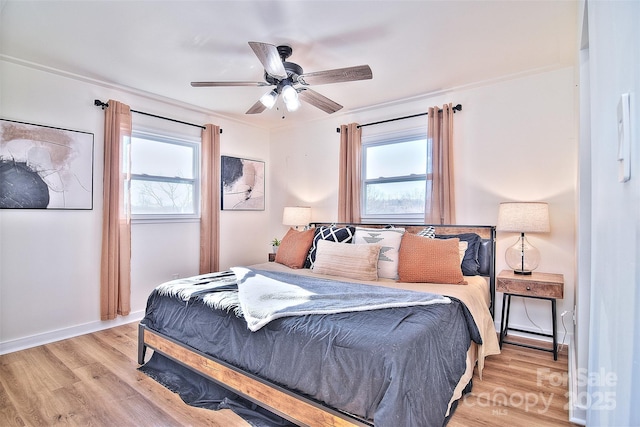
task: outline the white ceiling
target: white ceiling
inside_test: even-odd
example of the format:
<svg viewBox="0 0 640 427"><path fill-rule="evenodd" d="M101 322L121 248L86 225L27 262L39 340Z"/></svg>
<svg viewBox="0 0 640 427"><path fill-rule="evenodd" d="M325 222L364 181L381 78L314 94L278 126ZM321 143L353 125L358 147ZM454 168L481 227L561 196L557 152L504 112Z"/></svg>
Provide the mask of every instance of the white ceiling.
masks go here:
<svg viewBox="0 0 640 427"><path fill-rule="evenodd" d="M568 66L576 62L577 0L493 1L482 0L416 1L281 1L38 1L0 0L0 55L9 60L32 63L115 85L162 96L267 128L283 126L282 113L274 110L251 116L243 114L268 88L262 87L191 88L190 81L263 80L263 69L247 42L252 41L292 45L294 54L288 60L297 63L307 72L369 64L373 71L373 80L314 86L314 90L343 105L343 111L350 111L514 75ZM327 114L306 103L297 112L286 114L286 121L314 120Z"/></svg>

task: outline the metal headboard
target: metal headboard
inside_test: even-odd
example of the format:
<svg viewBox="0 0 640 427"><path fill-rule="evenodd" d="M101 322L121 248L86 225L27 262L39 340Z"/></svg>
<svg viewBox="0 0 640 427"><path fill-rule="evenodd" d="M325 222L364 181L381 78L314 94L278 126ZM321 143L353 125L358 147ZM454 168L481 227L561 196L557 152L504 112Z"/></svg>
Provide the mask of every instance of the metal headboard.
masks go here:
<svg viewBox="0 0 640 427"><path fill-rule="evenodd" d="M396 224L342 223L314 222L309 225L313 227L328 226L344 226L348 225L367 228L391 228L389 227L404 228L408 233L417 234L426 227L434 227L436 235L447 235L467 233L473 233L478 234L481 238L484 251L481 251L481 256L486 256L488 260L481 260L481 264L489 265L487 269L481 272L482 276L488 279L490 290L490 313L494 318L495 302L495 291L496 263L495 256L496 230L496 226L470 225L450 225L428 224Z"/></svg>

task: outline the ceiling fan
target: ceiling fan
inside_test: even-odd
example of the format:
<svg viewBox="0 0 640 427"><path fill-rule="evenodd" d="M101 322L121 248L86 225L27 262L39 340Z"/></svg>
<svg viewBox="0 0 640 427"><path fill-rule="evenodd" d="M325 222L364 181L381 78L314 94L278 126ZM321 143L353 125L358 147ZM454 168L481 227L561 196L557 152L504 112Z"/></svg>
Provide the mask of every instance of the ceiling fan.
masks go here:
<svg viewBox="0 0 640 427"><path fill-rule="evenodd" d="M292 53L292 48L287 45L276 46L271 44L259 42L249 42L250 46L262 64L265 70L263 82L241 81L201 82L191 82L192 87L256 86L276 86L272 90L265 93L245 114L258 114L268 108L272 108L280 94L289 112L298 109L302 100L330 114L340 110L343 106L312 90L308 86L361 80L372 79L372 71L368 65L364 65L314 72L305 74L298 64L286 61Z"/></svg>

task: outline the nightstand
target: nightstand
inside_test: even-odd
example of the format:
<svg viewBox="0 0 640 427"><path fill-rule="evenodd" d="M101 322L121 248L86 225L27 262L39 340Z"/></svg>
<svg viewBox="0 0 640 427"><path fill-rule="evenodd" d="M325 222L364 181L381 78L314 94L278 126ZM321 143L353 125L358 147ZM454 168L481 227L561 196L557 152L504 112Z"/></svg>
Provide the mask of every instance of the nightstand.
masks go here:
<svg viewBox="0 0 640 427"><path fill-rule="evenodd" d="M276 254L274 253L269 253L268 256L268 261L270 262L274 262L275 260Z"/></svg>
<svg viewBox="0 0 640 427"><path fill-rule="evenodd" d="M516 274L510 270L504 270L497 276L496 285L496 292L503 292L503 299L500 338L500 348L505 343L540 350L552 352L554 356L554 360L557 360L557 344L556 299L563 299L564 281L562 274L542 273L534 272L530 275L524 275ZM552 335L542 333L535 331L512 328L508 327L511 299L514 295L516 297L542 299L547 300L551 302L552 317L552 325L553 331ZM553 349L538 347L530 345L506 340L505 338L509 330L553 338Z"/></svg>

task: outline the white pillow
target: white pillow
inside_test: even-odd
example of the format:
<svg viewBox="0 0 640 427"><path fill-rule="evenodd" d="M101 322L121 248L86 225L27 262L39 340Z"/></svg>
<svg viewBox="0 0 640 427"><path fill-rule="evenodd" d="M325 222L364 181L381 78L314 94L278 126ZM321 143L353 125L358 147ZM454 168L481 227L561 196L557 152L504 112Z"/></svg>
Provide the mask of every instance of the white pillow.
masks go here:
<svg viewBox="0 0 640 427"><path fill-rule="evenodd" d="M393 228L383 229L356 227L354 243L359 244L376 244L381 246L378 262L378 277L398 280L398 270L399 250L402 238L405 232L405 228Z"/></svg>
<svg viewBox="0 0 640 427"><path fill-rule="evenodd" d="M380 245L362 245L347 243L338 243L320 239L317 243L317 248L315 261L312 270L316 273L355 279L374 281L378 279L377 264L380 251Z"/></svg>

